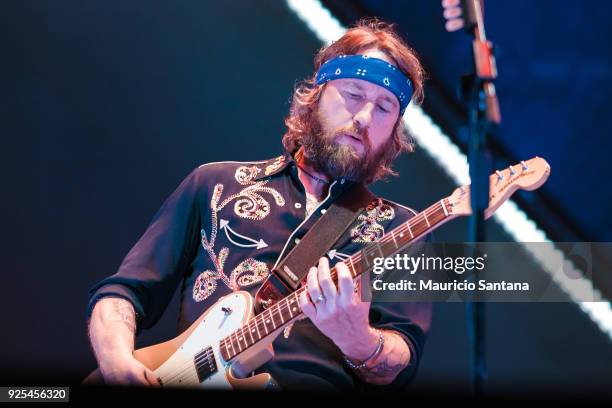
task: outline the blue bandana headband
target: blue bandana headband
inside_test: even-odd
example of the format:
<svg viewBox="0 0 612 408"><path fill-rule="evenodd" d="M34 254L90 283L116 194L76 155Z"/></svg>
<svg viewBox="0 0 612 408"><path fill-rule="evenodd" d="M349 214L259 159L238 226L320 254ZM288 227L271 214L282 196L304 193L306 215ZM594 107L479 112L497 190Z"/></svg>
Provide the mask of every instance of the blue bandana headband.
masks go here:
<svg viewBox="0 0 612 408"><path fill-rule="evenodd" d="M407 77L398 69L384 60L364 55L341 55L328 61L321 66L316 77L316 84L320 85L332 80L343 78L352 78L361 79L383 87L393 93L397 98L400 104L400 114L403 114L410 101L413 90L410 79Z"/></svg>

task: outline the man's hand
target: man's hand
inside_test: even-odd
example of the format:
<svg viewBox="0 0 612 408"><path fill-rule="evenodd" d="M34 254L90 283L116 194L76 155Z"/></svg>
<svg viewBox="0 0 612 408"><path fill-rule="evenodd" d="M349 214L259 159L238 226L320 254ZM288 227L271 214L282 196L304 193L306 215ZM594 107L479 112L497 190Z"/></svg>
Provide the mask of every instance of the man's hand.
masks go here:
<svg viewBox="0 0 612 408"><path fill-rule="evenodd" d="M343 262L337 263L335 267L338 275L338 289L332 280L330 273L328 258L322 257L319 262L318 267L311 267L307 277L307 290L300 295L300 307L304 313L322 333L331 339L345 355L356 360L365 360L376 350L379 336L369 323L369 315L370 303L361 301L359 295L354 289L352 277L348 268Z"/></svg>
<svg viewBox="0 0 612 408"><path fill-rule="evenodd" d="M332 282L327 258L321 258L317 267L311 267L307 277L307 290L301 293L299 301L303 312L323 334L330 338L340 349L344 355L357 362L365 361L373 355L378 348L379 340L379 334L369 325L369 316L370 302L362 302L357 291L354 290L352 277L348 268L343 262L337 263L335 267L338 275L338 287ZM356 371L357 375L365 381L375 384L382 385L391 383L403 369L408 366L410 359L410 350L405 340L397 332L387 330L382 332L385 340L383 348L366 366Z"/></svg>
<svg viewBox="0 0 612 408"><path fill-rule="evenodd" d="M106 384L113 385L129 385L152 386L158 386L157 376L150 370L132 356L111 356L100 361L100 370Z"/></svg>

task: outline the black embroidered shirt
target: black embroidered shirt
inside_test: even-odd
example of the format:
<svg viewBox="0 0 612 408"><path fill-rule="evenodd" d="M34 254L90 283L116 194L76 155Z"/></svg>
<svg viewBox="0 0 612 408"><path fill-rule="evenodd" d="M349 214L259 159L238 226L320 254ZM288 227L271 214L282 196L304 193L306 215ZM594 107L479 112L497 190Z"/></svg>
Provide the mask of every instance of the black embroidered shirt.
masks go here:
<svg viewBox="0 0 612 408"><path fill-rule="evenodd" d="M327 197L307 216L305 191L292 156L287 154L262 162L221 162L202 165L190 173L159 209L147 229L122 262L117 273L101 281L91 289L88 315L99 298L115 295L129 300L136 310L138 330L153 326L161 316L180 284L180 312L178 331L183 332L220 297L237 290L247 290L253 295L269 274L274 265L292 249L330 205L352 183L344 179L334 181L330 186ZM296 322L288 336L280 336L274 341L275 357L258 371L268 371L282 388L343 389L366 386L344 365L339 349L306 318ZM384 303L372 303L369 321L373 327L397 331L407 341L412 353L410 364L390 386L403 388L413 376L420 360L431 315L431 303ZM414 216L415 211L378 197L359 217L338 241L329 254L331 266Z"/></svg>

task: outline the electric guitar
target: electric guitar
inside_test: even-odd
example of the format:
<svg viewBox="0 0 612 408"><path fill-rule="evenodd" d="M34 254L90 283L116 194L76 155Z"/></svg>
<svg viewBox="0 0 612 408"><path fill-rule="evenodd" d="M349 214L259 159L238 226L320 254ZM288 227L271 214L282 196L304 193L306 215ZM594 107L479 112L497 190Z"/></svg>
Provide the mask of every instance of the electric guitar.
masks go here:
<svg viewBox="0 0 612 408"><path fill-rule="evenodd" d="M154 372L160 385L166 387L197 387L215 389L264 389L274 383L271 376L265 373L252 376L247 375L273 357L272 343L285 327L304 316L300 309L298 299L304 288L300 288L285 298L267 307L262 313L255 315L252 295L245 291L236 291L221 298L202 315L185 331L177 337L162 343L139 349L134 352L135 358ZM403 224L383 235L373 246L377 256L390 256L409 245L424 234L459 216L466 216L471 213L469 185L455 189L451 195L435 203ZM518 189L535 190L546 181L550 173L550 167L544 159L536 157L492 174L489 179L490 183L489 205L485 212L486 220ZM344 260L354 278L365 272L361 259L363 250ZM98 368L88 376L84 383L104 382ZM337 283L335 266L330 272Z"/></svg>

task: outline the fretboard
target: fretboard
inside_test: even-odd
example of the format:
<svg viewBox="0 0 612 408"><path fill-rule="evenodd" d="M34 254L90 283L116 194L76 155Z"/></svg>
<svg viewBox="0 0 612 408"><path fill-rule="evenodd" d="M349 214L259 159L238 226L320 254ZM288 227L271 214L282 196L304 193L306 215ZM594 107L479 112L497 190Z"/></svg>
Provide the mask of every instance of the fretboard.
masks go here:
<svg viewBox="0 0 612 408"><path fill-rule="evenodd" d="M354 254L344 261L354 278L371 269L372 262L368 259L391 256L449 219L450 215L448 197L437 202L399 226L383 235L380 239L373 243L368 245L365 249ZM220 351L223 358L228 361L245 351L285 325L302 316L298 301L300 294L306 289L302 287L283 299L270 306L263 312L252 318L242 327L220 341ZM337 273L334 266L330 271L333 281L337 283Z"/></svg>

